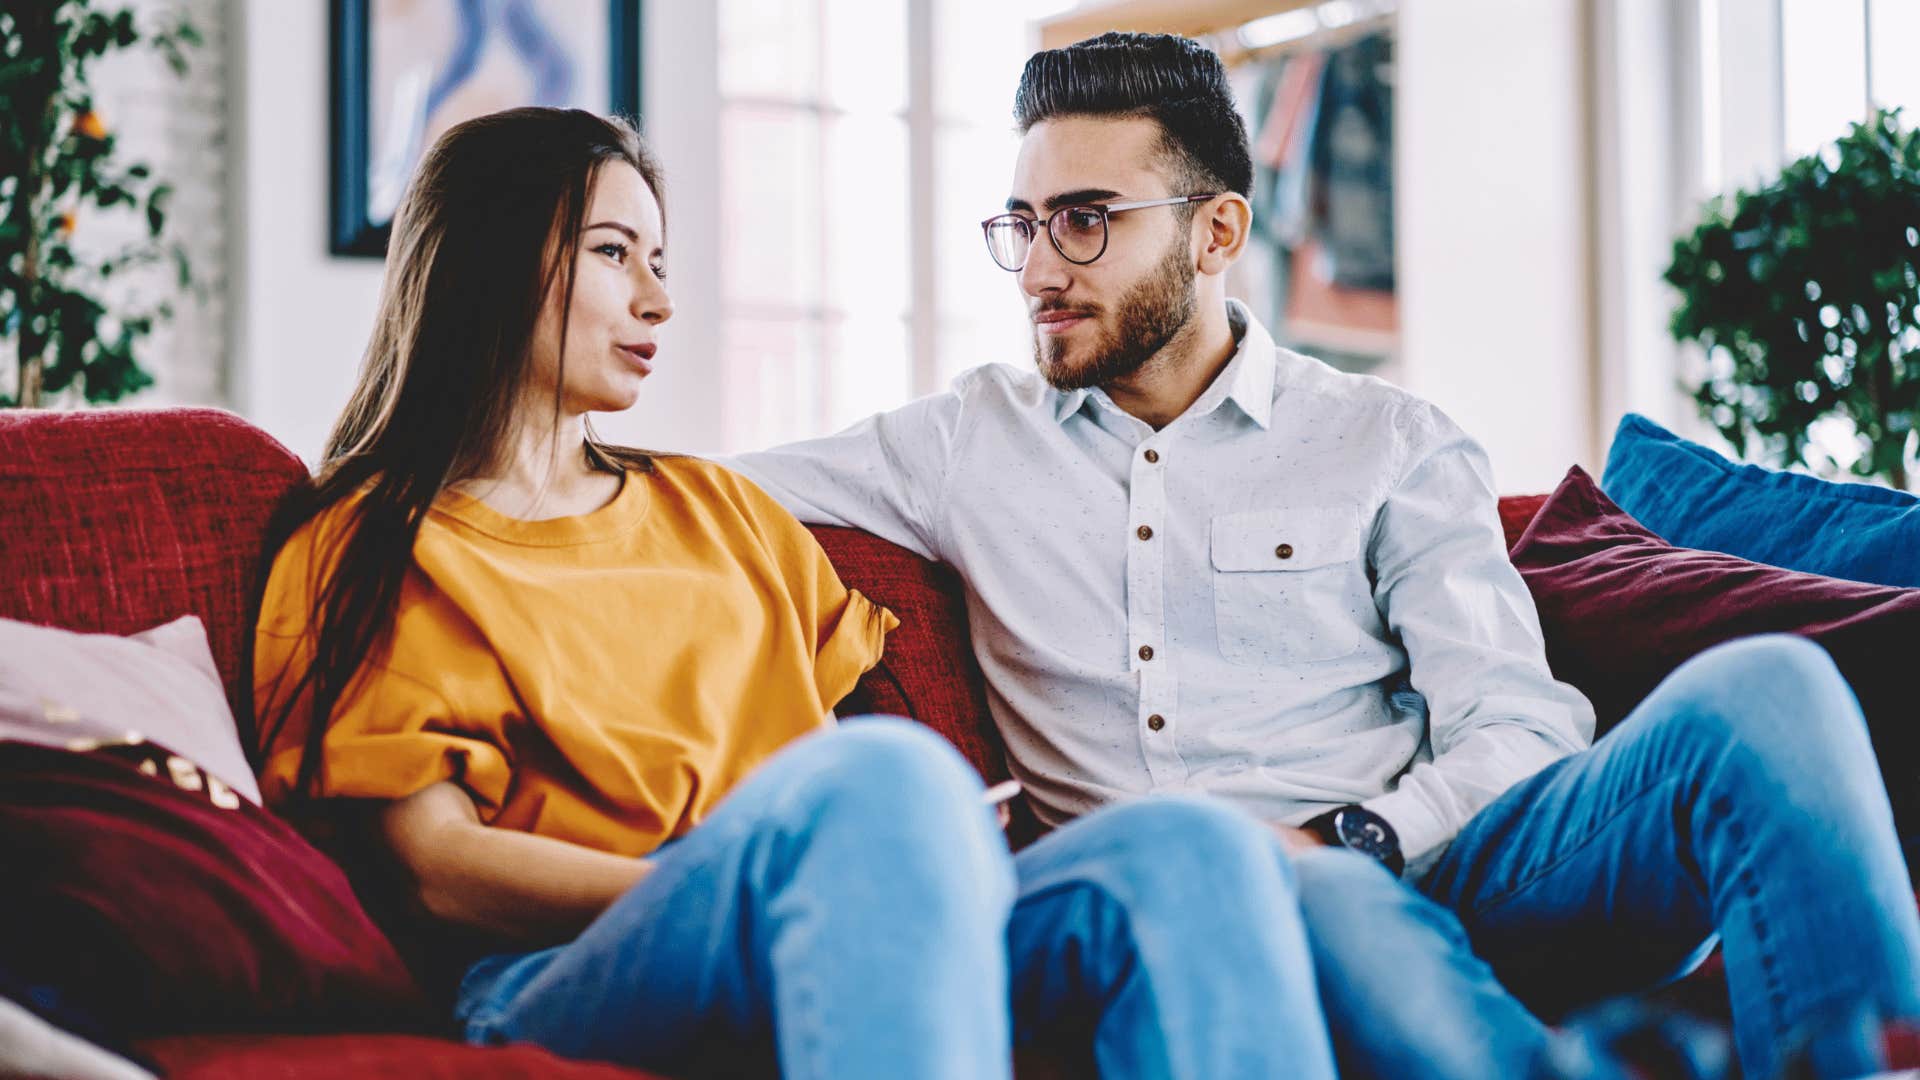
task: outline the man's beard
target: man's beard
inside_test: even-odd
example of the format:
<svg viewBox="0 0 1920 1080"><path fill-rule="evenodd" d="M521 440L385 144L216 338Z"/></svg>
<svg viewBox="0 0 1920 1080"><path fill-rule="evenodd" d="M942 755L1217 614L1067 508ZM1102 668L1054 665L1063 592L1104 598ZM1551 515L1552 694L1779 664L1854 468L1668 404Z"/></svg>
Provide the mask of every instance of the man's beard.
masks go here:
<svg viewBox="0 0 1920 1080"><path fill-rule="evenodd" d="M1091 343L1088 358L1071 367L1063 360L1068 343L1036 333L1034 345L1036 367L1052 386L1064 391L1105 385L1135 373L1184 329L1198 308L1194 269L1185 243L1175 243L1157 266L1145 278L1126 292L1112 308L1117 314L1117 326Z"/></svg>

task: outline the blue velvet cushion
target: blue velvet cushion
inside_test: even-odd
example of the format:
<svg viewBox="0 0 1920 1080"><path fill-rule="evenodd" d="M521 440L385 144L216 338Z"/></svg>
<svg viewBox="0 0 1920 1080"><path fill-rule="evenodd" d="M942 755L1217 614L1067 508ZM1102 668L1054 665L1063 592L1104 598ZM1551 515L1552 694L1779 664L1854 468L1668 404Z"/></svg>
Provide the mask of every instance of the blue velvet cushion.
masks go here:
<svg viewBox="0 0 1920 1080"><path fill-rule="evenodd" d="M1920 497L1875 485L1836 482L1732 462L1711 449L1679 437L1642 416L1629 413L1618 426L1605 469L1602 488L1622 509L1674 546L1716 551L1793 570L1889 586L1920 587Z"/></svg>

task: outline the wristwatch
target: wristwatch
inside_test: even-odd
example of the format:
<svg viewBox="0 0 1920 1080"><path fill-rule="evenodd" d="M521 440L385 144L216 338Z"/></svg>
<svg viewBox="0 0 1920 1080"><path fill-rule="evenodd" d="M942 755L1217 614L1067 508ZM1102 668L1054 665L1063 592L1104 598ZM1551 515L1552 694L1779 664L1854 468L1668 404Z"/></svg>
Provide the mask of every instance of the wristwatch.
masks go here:
<svg viewBox="0 0 1920 1080"><path fill-rule="evenodd" d="M1397 834L1390 824L1378 814L1361 806L1351 804L1330 810L1303 823L1302 828L1313 833L1330 845L1344 847L1372 857L1380 862L1397 877L1402 873L1405 863Z"/></svg>

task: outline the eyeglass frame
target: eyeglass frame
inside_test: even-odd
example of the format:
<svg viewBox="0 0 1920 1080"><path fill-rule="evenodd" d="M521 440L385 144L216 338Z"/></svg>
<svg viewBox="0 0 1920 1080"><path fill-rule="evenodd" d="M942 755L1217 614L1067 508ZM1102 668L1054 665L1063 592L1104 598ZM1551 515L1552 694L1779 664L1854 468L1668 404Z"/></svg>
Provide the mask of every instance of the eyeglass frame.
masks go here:
<svg viewBox="0 0 1920 1080"><path fill-rule="evenodd" d="M1044 218L1029 218L1013 212L998 214L982 221L983 238L989 249L989 254L996 266L1011 273L1017 273L1025 268L1036 239L1032 234L1036 228L1041 228L1061 258L1072 264L1081 266L1090 265L1104 255L1109 245L1111 236L1110 217L1114 214L1140 209L1163 206L1186 205L1219 197L1220 192L1185 195L1158 199L1126 201L1106 204L1094 203L1080 203L1060 207ZM1099 251L1085 261L1068 256L1052 232L1050 223L1060 215L1075 210L1095 210L1101 214L1102 243ZM1011 219L1022 223L1028 231L1028 254L1018 267L1008 268L994 256L990 230L994 223L1004 219Z"/></svg>

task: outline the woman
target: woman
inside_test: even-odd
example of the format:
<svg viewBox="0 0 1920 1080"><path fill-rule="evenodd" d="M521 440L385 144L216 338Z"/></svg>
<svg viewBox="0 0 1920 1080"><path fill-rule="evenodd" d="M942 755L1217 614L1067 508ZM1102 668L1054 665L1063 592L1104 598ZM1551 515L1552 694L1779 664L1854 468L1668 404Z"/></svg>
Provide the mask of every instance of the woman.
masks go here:
<svg viewBox="0 0 1920 1080"><path fill-rule="evenodd" d="M894 719L833 726L831 708L878 659L892 616L842 585L809 533L751 484L709 462L612 448L595 439L585 414L629 407L654 363L659 328L669 317L658 168L628 126L580 112L521 108L454 127L423 160L398 217L376 327L359 383L268 577L254 651L265 792L296 813L359 804L413 911L465 935L455 1013L470 1041L533 1040L557 1051L674 1071L739 1068L728 1048L799 1077L1007 1075L1011 997L1022 1035L1070 1024L1091 1026L1101 1062L1134 1075L1224 1075L1208 1065L1276 1033L1264 1010L1313 990L1277 973L1306 966L1284 861L1258 827L1210 805L1173 801L1096 815L1023 852L1017 908L1013 865L973 773L938 736ZM1303 1052L1312 1076L1327 1055L1317 1027Z"/></svg>

